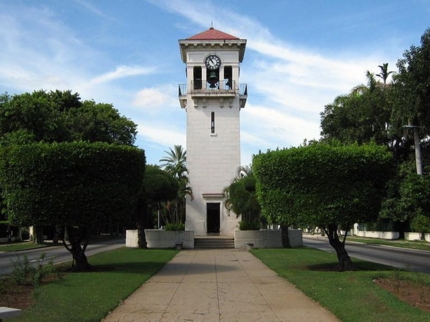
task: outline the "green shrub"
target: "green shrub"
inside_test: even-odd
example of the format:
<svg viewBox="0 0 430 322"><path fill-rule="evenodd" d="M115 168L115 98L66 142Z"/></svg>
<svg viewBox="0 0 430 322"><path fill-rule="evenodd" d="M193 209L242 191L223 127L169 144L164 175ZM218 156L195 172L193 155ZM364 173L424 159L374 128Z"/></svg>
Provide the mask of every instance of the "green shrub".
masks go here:
<svg viewBox="0 0 430 322"><path fill-rule="evenodd" d="M255 221L254 222L240 221L239 224L239 228L241 231L252 230L259 230L260 228L260 223Z"/></svg>
<svg viewBox="0 0 430 322"><path fill-rule="evenodd" d="M167 225L166 223L165 230L168 231L184 231L185 229L185 225L182 223L168 223Z"/></svg>
<svg viewBox="0 0 430 322"><path fill-rule="evenodd" d="M26 255L22 256L17 255L17 260L12 261L13 263L13 270L11 275L14 282L19 285L31 285L36 288L39 286L41 281L44 277L57 274L57 272L52 260L52 259L45 264L46 253L41 254L37 264L34 266L32 266Z"/></svg>
<svg viewBox="0 0 430 322"><path fill-rule="evenodd" d="M411 225L411 229L415 232L426 233L430 233L430 217L425 216L421 214L418 214L412 221L410 227Z"/></svg>

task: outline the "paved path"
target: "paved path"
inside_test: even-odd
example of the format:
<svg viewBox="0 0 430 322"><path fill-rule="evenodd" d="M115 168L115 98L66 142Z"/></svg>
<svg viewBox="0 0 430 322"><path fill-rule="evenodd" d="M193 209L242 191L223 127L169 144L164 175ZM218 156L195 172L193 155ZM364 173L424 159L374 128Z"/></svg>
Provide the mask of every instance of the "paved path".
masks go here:
<svg viewBox="0 0 430 322"><path fill-rule="evenodd" d="M335 316L304 295L292 285L277 275L249 252L242 250L183 250L161 270L144 284L107 317L102 322L185 321L242 321L246 322L259 321L269 322L274 321L312 321L331 322L338 321Z"/></svg>

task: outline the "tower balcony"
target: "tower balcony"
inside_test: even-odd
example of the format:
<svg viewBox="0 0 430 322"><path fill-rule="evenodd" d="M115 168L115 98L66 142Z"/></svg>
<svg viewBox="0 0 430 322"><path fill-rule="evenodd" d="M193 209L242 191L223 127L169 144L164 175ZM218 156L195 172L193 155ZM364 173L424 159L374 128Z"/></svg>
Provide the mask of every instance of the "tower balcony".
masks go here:
<svg viewBox="0 0 430 322"><path fill-rule="evenodd" d="M239 95L240 107L244 109L247 99L247 84L236 84L236 82L228 79L224 79L216 82L211 82L203 80L195 80L191 81L191 88L188 88L187 84L180 84L178 89L179 91L178 95L181 106L181 108L186 108L187 97L189 94L193 98L200 98L198 97L206 98L210 97L221 98L233 98Z"/></svg>

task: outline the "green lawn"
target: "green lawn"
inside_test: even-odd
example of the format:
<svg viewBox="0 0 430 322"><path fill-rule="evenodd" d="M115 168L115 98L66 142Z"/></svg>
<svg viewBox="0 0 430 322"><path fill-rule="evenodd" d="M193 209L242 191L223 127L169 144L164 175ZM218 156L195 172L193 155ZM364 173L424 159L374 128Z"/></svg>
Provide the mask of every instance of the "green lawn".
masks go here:
<svg viewBox="0 0 430 322"><path fill-rule="evenodd" d="M37 303L25 311L20 317L10 320L16 322L20 321L67 322L82 322L99 321L131 294L142 284L152 276L177 254L177 250L151 250L123 248L117 250L94 255L89 258L89 262L93 265L94 271L86 273L69 273L62 279L40 287L35 292Z"/></svg>
<svg viewBox="0 0 430 322"><path fill-rule="evenodd" d="M41 248L49 246L45 244L44 245L36 244L35 244L32 242L16 242L18 243L5 244L1 244L0 247L0 252L11 252L30 249L37 248Z"/></svg>
<svg viewBox="0 0 430 322"><path fill-rule="evenodd" d="M394 295L376 285L374 279L381 277L393 276L405 279L415 279L430 286L430 275L405 272L381 265L352 259L359 270L351 272L338 272L330 270L337 264L336 255L318 250L307 248L298 249L255 249L251 252L282 277L288 280L307 295L320 303L331 311L343 322L373 322L386 322L430 321L430 314L420 310L401 301Z"/></svg>

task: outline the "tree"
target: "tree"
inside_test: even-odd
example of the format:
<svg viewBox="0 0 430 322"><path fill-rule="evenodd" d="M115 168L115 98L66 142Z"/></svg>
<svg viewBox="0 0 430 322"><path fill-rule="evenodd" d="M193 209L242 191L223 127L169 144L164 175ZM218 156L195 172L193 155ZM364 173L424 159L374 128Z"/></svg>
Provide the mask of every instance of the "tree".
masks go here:
<svg viewBox="0 0 430 322"><path fill-rule="evenodd" d="M96 103L92 101L81 101L78 93L73 94L69 91L55 91L47 92L42 90L29 93L11 96L6 93L0 96L0 145L23 144L35 142L69 142L74 141L103 142L130 145L134 145L137 125L123 116L110 104Z"/></svg>
<svg viewBox="0 0 430 322"><path fill-rule="evenodd" d="M188 194L192 199L192 189L189 185L188 170L186 166L186 151L184 151L181 145L175 145L173 150L170 148L167 156L159 160L160 162L164 162L161 166L166 172L172 175L177 179L179 186L177 198L173 202L166 204L165 211L166 219L168 223L183 223L185 219L185 199Z"/></svg>
<svg viewBox="0 0 430 322"><path fill-rule="evenodd" d="M396 98L394 106L393 118L400 119L402 124L412 124L416 126L420 126L421 137L427 136L430 132L430 71L428 67L430 62L430 28L421 36L421 47L411 46L409 50L405 51L402 58L397 61L398 73L395 78L395 94Z"/></svg>
<svg viewBox="0 0 430 322"><path fill-rule="evenodd" d="M347 232L355 222L377 221L381 201L385 192L385 185L390 176L393 168L391 155L386 148L374 145L364 146L353 145L347 146L331 146L324 144L313 144L308 146L267 152L253 157L253 167L257 181L257 196L262 208L263 215L271 222L304 227L311 226L318 226L326 232L331 246L335 249L338 259L338 270L351 270L353 266L345 247L346 233L341 241L338 234L340 227Z"/></svg>
<svg viewBox="0 0 430 322"><path fill-rule="evenodd" d="M367 80L367 85L360 85L353 88L350 94L339 96L335 98L334 102L325 106L325 110L321 114L321 130L322 141L329 142L332 140L336 140L346 144L350 144L354 143L363 144L374 142L380 145L389 146L392 150L396 149L401 141L402 133L390 131L391 104L390 97L390 87L384 87L376 80L373 74L368 71L366 74Z"/></svg>
<svg viewBox="0 0 430 322"><path fill-rule="evenodd" d="M78 271L91 269L85 254L91 228L107 223L116 224L127 224L135 211L138 194L142 186L145 158L143 151L133 147L112 145L104 143L90 143L76 142L74 143L57 143L51 144L41 143L28 145L4 147L0 148L0 180L10 222L15 225L58 226L66 227L66 232L63 236L63 244L71 253L75 262L74 269Z"/></svg>
<svg viewBox="0 0 430 322"><path fill-rule="evenodd" d="M253 174L251 167L239 167L237 177L233 179L231 184L223 190L227 198L225 202L225 206L228 210L232 210L237 215L242 215L242 220L240 224L241 230L256 229L260 229L260 218L261 208L258 202L256 194L256 180Z"/></svg>
<svg viewBox="0 0 430 322"><path fill-rule="evenodd" d="M409 222L411 228L415 231L425 233L430 228L429 224L430 216L430 178L428 174L421 175L417 175L415 166L415 162L411 161L403 162L400 166L396 178L389 183L395 187L390 187L388 197L384 200L380 218L392 220L401 224L401 234ZM424 170L428 171L428 167Z"/></svg>
<svg viewBox="0 0 430 322"><path fill-rule="evenodd" d="M137 210L137 225L139 232L139 246L146 249L146 241L144 229L151 227L154 211L162 211L162 204L175 199L178 194L179 184L175 177L164 171L155 165L148 165L145 169L145 175L143 181L143 186L139 198Z"/></svg>
<svg viewBox="0 0 430 322"><path fill-rule="evenodd" d="M395 73L392 71L388 71L388 63L383 63L383 65L378 65L381 71L378 75L377 73L376 76L380 77L383 81L384 87L387 83L387 80L389 76L389 75Z"/></svg>
<svg viewBox="0 0 430 322"><path fill-rule="evenodd" d="M21 145L37 142L44 142L48 143L81 141L92 142L104 142L116 144L132 145L135 140L137 125L130 120L122 116L109 104L98 104L93 101L81 101L79 94L68 91L54 91L48 92L42 90L11 96L6 93L0 96L0 146ZM43 242L41 227L35 227L36 235L36 242Z"/></svg>

